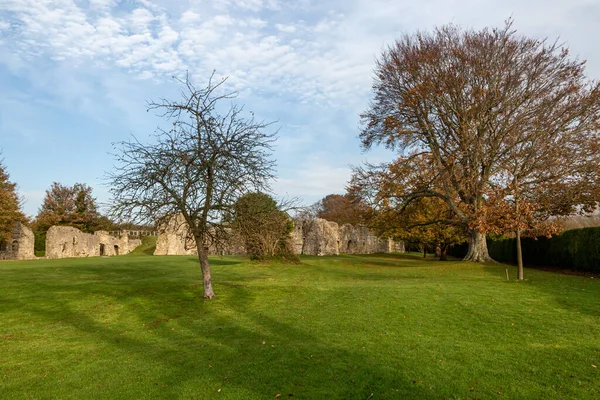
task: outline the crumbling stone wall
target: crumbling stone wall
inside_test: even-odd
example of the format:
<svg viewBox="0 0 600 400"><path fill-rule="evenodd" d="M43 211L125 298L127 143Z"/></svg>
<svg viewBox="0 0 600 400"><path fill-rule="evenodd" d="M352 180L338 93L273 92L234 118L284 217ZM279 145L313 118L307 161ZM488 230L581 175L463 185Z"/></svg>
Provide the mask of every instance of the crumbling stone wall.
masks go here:
<svg viewBox="0 0 600 400"><path fill-rule="evenodd" d="M337 223L318 218L303 220L299 219L294 221L295 226L289 237L289 243L295 254L316 255L320 256L346 254L361 254L399 252L404 252L404 242L397 242L387 238L383 239L376 236L365 226L355 226L347 224L338 227ZM159 233L155 255L184 255L197 254L195 243L188 233L188 228L180 214L176 217L171 218L169 222L159 229ZM237 254L245 254L246 250L242 238L230 231L230 236L219 249L215 245L209 246L209 253L222 255Z"/></svg>
<svg viewBox="0 0 600 400"><path fill-rule="evenodd" d="M156 249L153 255L197 255L197 250L195 240L189 232L189 228L182 215L179 214L169 219L164 225L158 227L158 234ZM246 250L242 238L232 230L226 229L220 234L227 235L227 237L209 244L209 254L220 255L245 254Z"/></svg>
<svg viewBox="0 0 600 400"><path fill-rule="evenodd" d="M306 220L295 220L295 230L292 236L292 240L298 254L315 255L358 254L386 253L395 252L404 252L404 243L395 241L390 238L380 238L375 235L365 226L346 224L340 226L336 223L317 218Z"/></svg>
<svg viewBox="0 0 600 400"><path fill-rule="evenodd" d="M127 254L137 247L141 242L138 240L129 240L127 235L116 237L112 236L106 231L98 231L93 234L85 233L76 228L67 226L52 226L48 231L46 237L46 257L51 258L64 258L79 257L102 256L111 256Z"/></svg>
<svg viewBox="0 0 600 400"><path fill-rule="evenodd" d="M194 238L189 233L188 226L185 222L184 217L180 214L177 215L168 219L168 221L158 228L158 235L156 247L154 255L196 255L197 251Z"/></svg>
<svg viewBox="0 0 600 400"><path fill-rule="evenodd" d="M14 227L10 239L6 241L0 242L0 260L23 260L35 258L34 249L34 234L30 228L19 222L17 222Z"/></svg>

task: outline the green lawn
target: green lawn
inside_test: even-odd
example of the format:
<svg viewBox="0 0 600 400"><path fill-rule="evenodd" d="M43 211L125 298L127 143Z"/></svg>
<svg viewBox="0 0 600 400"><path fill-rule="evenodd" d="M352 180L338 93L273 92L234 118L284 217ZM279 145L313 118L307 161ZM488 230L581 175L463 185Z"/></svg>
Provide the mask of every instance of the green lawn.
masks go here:
<svg viewBox="0 0 600 400"><path fill-rule="evenodd" d="M278 398L311 399L600 399L600 283L597 279L526 269L527 282L505 281L505 267L515 276L514 268L502 265L486 266L456 262L438 262L407 255L305 257L302 265L256 265L235 257L212 260L216 299L203 301L199 266L193 257L123 256L119 257L0 263L0 399L269 399Z"/></svg>

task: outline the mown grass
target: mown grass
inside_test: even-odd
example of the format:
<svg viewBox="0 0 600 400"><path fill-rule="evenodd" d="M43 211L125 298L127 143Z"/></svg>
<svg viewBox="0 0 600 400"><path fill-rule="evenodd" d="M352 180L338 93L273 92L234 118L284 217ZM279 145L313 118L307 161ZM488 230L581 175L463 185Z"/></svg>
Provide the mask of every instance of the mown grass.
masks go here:
<svg viewBox="0 0 600 400"><path fill-rule="evenodd" d="M500 399L600 399L600 287L598 280L527 269L527 282L505 281L505 265L484 266L459 262L438 262L408 255L305 257L302 265L269 265L248 263L241 257L212 258L216 300L203 301L199 265L194 257L126 257L0 262L0 398L71 399L262 399L275 398L316 399Z"/></svg>
<svg viewBox="0 0 600 400"><path fill-rule="evenodd" d="M149 255L153 255L156 248L157 240L157 236L144 236L141 240L141 244L133 250L128 254L136 255L140 255L144 254Z"/></svg>

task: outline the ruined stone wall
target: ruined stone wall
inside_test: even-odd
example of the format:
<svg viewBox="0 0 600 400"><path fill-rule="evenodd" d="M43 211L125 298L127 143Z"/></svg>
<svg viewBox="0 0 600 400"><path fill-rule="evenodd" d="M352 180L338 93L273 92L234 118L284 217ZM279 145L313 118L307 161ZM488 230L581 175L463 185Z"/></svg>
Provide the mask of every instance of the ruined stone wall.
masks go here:
<svg viewBox="0 0 600 400"><path fill-rule="evenodd" d="M180 213L178 215L169 219L168 222L158 228L158 235L156 247L154 255L196 255L197 251L194 238L189 233L188 226L185 222L184 218Z"/></svg>
<svg viewBox="0 0 600 400"><path fill-rule="evenodd" d="M188 226L181 214L169 219L167 223L159 227L156 249L153 255L197 255L197 250L195 240L189 232ZM229 230L225 230L222 234L227 235L227 238L214 243L209 243L209 254L220 255L245 254L246 250L242 238L237 234Z"/></svg>
<svg viewBox="0 0 600 400"><path fill-rule="evenodd" d="M14 227L10 240L0 243L0 260L23 260L35 258L34 249L34 234L30 228L19 222L17 222Z"/></svg>
<svg viewBox="0 0 600 400"><path fill-rule="evenodd" d="M112 236L106 231L98 231L93 234L85 233L73 227L65 226L53 226L48 231L46 237L46 258L64 258L79 257L102 256L111 256L127 254L141 243L139 240L129 240L127 236L117 237Z"/></svg>
<svg viewBox="0 0 600 400"><path fill-rule="evenodd" d="M336 223L317 218L309 220L295 220L295 229L293 233L292 238L297 254L316 255L320 256L325 255L350 254L364 254L398 252L404 252L404 246L403 242L397 242L388 238L380 238L375 235L365 226L345 224L340 226Z"/></svg>
<svg viewBox="0 0 600 400"><path fill-rule="evenodd" d="M404 252L404 242L396 242L387 238L383 239L376 236L365 226L355 226L347 224L338 227L337 223L318 218L307 220L294 220L295 226L289 237L289 243L295 254L315 255L320 256L346 254L368 254L375 253ZM193 239L189 237L187 224L183 221L182 215L170 219L169 223L160 228L155 255L184 255L197 254L195 243ZM209 254L227 255L234 254L245 254L246 250L242 238L231 231L229 238L218 248L213 245L209 247Z"/></svg>

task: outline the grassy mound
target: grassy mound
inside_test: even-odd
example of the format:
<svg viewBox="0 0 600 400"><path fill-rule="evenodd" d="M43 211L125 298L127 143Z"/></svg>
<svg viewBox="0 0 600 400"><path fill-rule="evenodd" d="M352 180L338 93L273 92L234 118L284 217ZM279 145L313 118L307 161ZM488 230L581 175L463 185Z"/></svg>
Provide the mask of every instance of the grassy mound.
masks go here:
<svg viewBox="0 0 600 400"><path fill-rule="evenodd" d="M142 243L129 254L138 255L143 255L141 254L149 255L153 255L156 248L157 236L145 236L141 238Z"/></svg>
<svg viewBox="0 0 600 400"><path fill-rule="evenodd" d="M306 399L388 399L515 398L594 399L600 392L600 284L594 279L529 269L526 282L505 281L504 265L483 266L472 263L432 261L405 255L302 257L303 265L256 264L237 257L211 258L216 299L204 302L199 266L196 257L149 257L145 256L0 262L0 393L2 398L187 399L254 399L283 398Z"/></svg>

